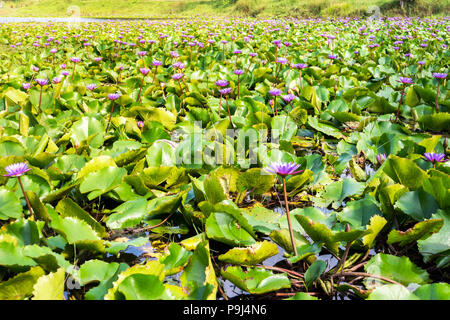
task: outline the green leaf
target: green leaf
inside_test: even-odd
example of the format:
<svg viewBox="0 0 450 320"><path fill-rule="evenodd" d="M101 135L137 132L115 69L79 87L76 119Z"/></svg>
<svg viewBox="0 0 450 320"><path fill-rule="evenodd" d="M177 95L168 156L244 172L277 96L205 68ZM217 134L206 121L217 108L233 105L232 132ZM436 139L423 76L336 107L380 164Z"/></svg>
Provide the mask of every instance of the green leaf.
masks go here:
<svg viewBox="0 0 450 320"><path fill-rule="evenodd" d="M132 274L123 280L120 284L117 290L124 295L126 300L155 300L160 298L164 294L165 288L163 283L158 276L149 274Z"/></svg>
<svg viewBox="0 0 450 320"><path fill-rule="evenodd" d="M283 229L273 230L269 235L269 237L277 244L281 247L288 252L293 253L292 242L291 243L290 233L288 229L286 228L281 228ZM301 234L293 229L295 247L296 246L298 248L305 245L309 245L309 241Z"/></svg>
<svg viewBox="0 0 450 320"><path fill-rule="evenodd" d="M421 286L414 291L413 294L420 298L422 300L449 300L450 298L450 284L446 283L434 283L432 284L426 284Z"/></svg>
<svg viewBox="0 0 450 320"><path fill-rule="evenodd" d="M346 137L341 132L341 131L331 125L319 122L318 118L310 116L308 116L308 125L312 127L312 128L329 136L331 136L337 139L345 139Z"/></svg>
<svg viewBox="0 0 450 320"><path fill-rule="evenodd" d="M351 178L346 178L341 181L337 181L330 184L325 187L325 190L322 196L325 201L324 207L327 207L331 202L334 209L338 208L341 205L343 200L350 196L359 195L363 192L365 188L365 184L361 182L358 182Z"/></svg>
<svg viewBox="0 0 450 320"><path fill-rule="evenodd" d="M417 241L419 251L424 257L425 262L427 262L431 259L439 255L443 255L450 250L450 213L440 210L431 217L434 219L444 219L444 224L440 231L432 235L426 239Z"/></svg>
<svg viewBox="0 0 450 320"><path fill-rule="evenodd" d="M297 292L295 295L289 298L285 299L286 300L319 300L319 299L315 297L304 292Z"/></svg>
<svg viewBox="0 0 450 320"><path fill-rule="evenodd" d="M226 263L236 264L240 265L249 266L253 266L265 260L270 257L275 255L279 253L277 247L274 243L267 241L258 242L249 247L243 248L234 248L225 253L226 254L219 255L218 259Z"/></svg>
<svg viewBox="0 0 450 320"><path fill-rule="evenodd" d="M117 280L119 274L128 268L128 265L124 263L115 263L117 262L108 263L104 261L98 260L90 260L81 265L79 270L80 284L84 286L93 282L100 282L99 285L89 290L85 295L85 300L102 300L107 292L113 286L113 282Z"/></svg>
<svg viewBox="0 0 450 320"><path fill-rule="evenodd" d="M117 280L114 281L110 289L108 289L107 293L104 297L105 300L113 300L124 299L124 295L117 291L121 283L128 277L135 274L151 275L155 275L162 281L164 278L165 273L164 270L164 265L159 262L160 261L151 260L143 264L137 264L123 271L118 275Z"/></svg>
<svg viewBox="0 0 450 320"><path fill-rule="evenodd" d="M433 213L435 213L439 208L438 204L433 197L422 189L415 191L411 191L406 193L401 196L399 200L395 204L395 208L400 210L413 218L418 221L421 221L425 219L429 219Z"/></svg>
<svg viewBox="0 0 450 320"><path fill-rule="evenodd" d="M236 219L231 215L227 213L221 212L213 212L206 220L206 224L205 226L207 237L219 241L232 246L246 246L254 244L256 242L252 236L242 227L241 227Z"/></svg>
<svg viewBox="0 0 450 320"><path fill-rule="evenodd" d="M387 220L379 215L375 215L370 218L369 226L368 224L367 229L368 230L372 231L371 232L362 238L362 242L366 247L371 248L374 242L376 237L386 224Z"/></svg>
<svg viewBox="0 0 450 320"><path fill-rule="evenodd" d="M325 270L327 265L325 261L321 260L316 260L307 270L304 275L305 287L310 288L313 283L320 277Z"/></svg>
<svg viewBox="0 0 450 320"><path fill-rule="evenodd" d="M56 230L62 234L69 244L75 243L79 241L88 240L99 240L101 239L98 235L86 222L74 217L67 217L54 220L53 219L51 224L52 228Z"/></svg>
<svg viewBox="0 0 450 320"><path fill-rule="evenodd" d="M19 198L17 197L15 193L2 187L0 189L0 220L7 220L10 218L16 219L22 217L22 205Z"/></svg>
<svg viewBox="0 0 450 320"><path fill-rule="evenodd" d="M399 257L387 254L379 253L370 259L364 267L367 273L386 277L407 286L411 283L424 284L430 281L428 273L411 262L407 256ZM366 287L375 287L383 283L383 280L373 278L365 281Z"/></svg>
<svg viewBox="0 0 450 320"><path fill-rule="evenodd" d="M390 244L399 242L401 246L411 243L415 241L428 238L432 234L438 232L444 224L443 219L430 219L419 222L412 227L405 231L392 230L388 236L387 243Z"/></svg>
<svg viewBox="0 0 450 320"><path fill-rule="evenodd" d="M199 243L198 243L188 265L184 268L184 272L180 275L180 280L183 287L191 292L189 296L192 299L216 299L218 284L213 265L212 264L210 256L209 241L204 241Z"/></svg>
<svg viewBox="0 0 450 320"><path fill-rule="evenodd" d="M100 121L93 117L82 117L81 119L75 122L72 126L70 130L71 134L71 138L73 139L75 143L81 144L82 142L87 141L91 137L93 138L89 142L90 146L94 148L99 148L103 144L104 140L104 126Z"/></svg>
<svg viewBox="0 0 450 320"><path fill-rule="evenodd" d="M28 296L32 296L31 295L33 291L33 287L38 279L45 274L44 270L40 266L30 268L27 272L20 273L8 280L0 283L0 300L21 300Z"/></svg>
<svg viewBox="0 0 450 320"><path fill-rule="evenodd" d="M367 300L419 300L419 298L408 290L408 289L403 286L395 284L387 284L389 285L384 285L376 288L371 292Z"/></svg>
<svg viewBox="0 0 450 320"><path fill-rule="evenodd" d="M291 284L286 274L274 274L270 271L257 267L250 268L245 271L239 266L231 266L221 270L221 275L241 289L253 294L262 294L286 288L290 288Z"/></svg>
<svg viewBox="0 0 450 320"><path fill-rule="evenodd" d="M126 168L110 167L106 167L98 171L97 171L84 178L84 179L80 185L80 192L85 193L90 192L87 199L91 200L94 199L103 194L108 192L116 187L121 183L123 178L127 173Z"/></svg>
<svg viewBox="0 0 450 320"><path fill-rule="evenodd" d="M23 248L12 242L0 241L0 265L9 267L20 266L36 266L36 262L32 259L23 255Z"/></svg>
<svg viewBox="0 0 450 320"><path fill-rule="evenodd" d="M88 213L79 206L74 201L69 198L65 198L59 202L55 208L56 211L60 213L60 216L64 218L67 217L74 217L79 219L85 222L90 226L97 232L100 237L106 237L107 235L105 228Z"/></svg>
<svg viewBox="0 0 450 320"><path fill-rule="evenodd" d="M349 223L351 227L356 228L367 225L372 217L376 215L381 216L382 214L374 197L370 196L366 196L364 199L347 202L346 206L341 212L337 213L337 216L342 223Z"/></svg>
<svg viewBox="0 0 450 320"><path fill-rule="evenodd" d="M419 118L417 121L422 129L424 130L441 131L447 131L448 133L450 126L450 114L447 112L439 112L441 113L437 113L430 115L425 115Z"/></svg>
<svg viewBox="0 0 450 320"><path fill-rule="evenodd" d="M166 275L171 275L180 272L187 263L192 255L192 253L188 251L181 246L173 242L172 242L165 251L164 256L160 258L160 262L164 264L166 272Z"/></svg>
<svg viewBox="0 0 450 320"><path fill-rule="evenodd" d="M237 187L240 192L246 191L250 191L251 194L257 195L261 195L268 191L274 184L274 176L266 173L263 169L257 168L252 168L243 173L240 174L237 179Z"/></svg>
<svg viewBox="0 0 450 320"><path fill-rule="evenodd" d="M80 179L87 175L100 170L104 168L113 167L117 167L117 166L113 159L109 156L105 156L101 155L103 156L98 156L91 159L79 172L76 179Z"/></svg>
<svg viewBox="0 0 450 320"><path fill-rule="evenodd" d="M131 246L135 247L139 247L143 246L149 242L148 238L144 237L139 237L126 242L112 241L105 242L108 246L105 251L111 254L115 255L121 251L125 250L126 249Z"/></svg>
<svg viewBox="0 0 450 320"><path fill-rule="evenodd" d="M33 292L33 296L32 300L64 300L65 270L64 268L59 268L55 273L51 273L40 277L34 286Z"/></svg>
<svg viewBox="0 0 450 320"><path fill-rule="evenodd" d="M144 219L147 214L147 208L148 204L145 198L138 198L138 199L127 201L123 203L114 209L112 214L107 218L105 222L108 228L113 229L119 229L124 228L133 227L137 225Z"/></svg>
<svg viewBox="0 0 450 320"><path fill-rule="evenodd" d="M335 241L334 237L333 232L329 229L323 224L319 222L314 222L307 217L302 215L295 215L295 217L308 235L313 241L318 243L322 242L328 249L337 254L339 246L339 243Z"/></svg>
<svg viewBox="0 0 450 320"><path fill-rule="evenodd" d="M399 183L407 187L412 190L415 190L422 186L423 182L427 177L427 174L411 160L391 155L385 163L384 162L383 170L387 175L397 183Z"/></svg>

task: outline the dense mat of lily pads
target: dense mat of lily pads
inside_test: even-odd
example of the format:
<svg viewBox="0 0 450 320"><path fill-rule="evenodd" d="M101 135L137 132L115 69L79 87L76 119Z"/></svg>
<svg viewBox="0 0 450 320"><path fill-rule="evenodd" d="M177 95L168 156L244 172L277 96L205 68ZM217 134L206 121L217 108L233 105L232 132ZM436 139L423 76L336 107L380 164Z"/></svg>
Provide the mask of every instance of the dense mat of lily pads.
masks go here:
<svg viewBox="0 0 450 320"><path fill-rule="evenodd" d="M449 299L450 231L450 185L447 136L450 129L448 67L450 55L448 48L449 17L436 19L384 18L379 20L339 19L122 21L75 25L51 23L0 24L0 299Z"/></svg>

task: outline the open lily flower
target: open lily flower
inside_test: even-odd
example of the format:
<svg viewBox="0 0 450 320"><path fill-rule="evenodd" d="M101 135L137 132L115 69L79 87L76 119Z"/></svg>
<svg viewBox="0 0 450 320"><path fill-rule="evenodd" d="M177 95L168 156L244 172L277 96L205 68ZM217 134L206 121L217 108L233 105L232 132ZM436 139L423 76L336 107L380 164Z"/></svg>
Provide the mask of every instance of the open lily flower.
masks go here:
<svg viewBox="0 0 450 320"><path fill-rule="evenodd" d="M304 170L297 170L300 166L300 164L292 163L278 162L280 163L274 163L270 164L268 168L264 169L267 171L274 174L278 174L282 176L294 175L303 171Z"/></svg>

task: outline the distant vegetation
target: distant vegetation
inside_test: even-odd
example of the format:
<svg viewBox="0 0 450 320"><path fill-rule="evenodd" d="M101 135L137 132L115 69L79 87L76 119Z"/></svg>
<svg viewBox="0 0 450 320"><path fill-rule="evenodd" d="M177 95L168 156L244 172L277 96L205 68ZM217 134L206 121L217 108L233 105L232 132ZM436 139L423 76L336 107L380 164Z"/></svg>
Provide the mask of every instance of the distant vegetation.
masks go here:
<svg viewBox="0 0 450 320"><path fill-rule="evenodd" d="M448 15L450 11L450 0L367 0L363 1L357 0L130 0L22 0L0 1L0 16L69 16L75 13L68 9L72 6L79 6L81 16L112 17L158 17L205 15L264 16L363 16L380 14L384 16L397 15L423 16L440 15Z"/></svg>

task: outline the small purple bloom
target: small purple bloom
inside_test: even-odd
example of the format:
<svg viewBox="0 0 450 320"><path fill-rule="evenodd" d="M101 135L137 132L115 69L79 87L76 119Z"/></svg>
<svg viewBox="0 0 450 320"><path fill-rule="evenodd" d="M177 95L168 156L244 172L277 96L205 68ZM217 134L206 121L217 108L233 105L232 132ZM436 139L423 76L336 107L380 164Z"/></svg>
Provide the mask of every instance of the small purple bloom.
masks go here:
<svg viewBox="0 0 450 320"><path fill-rule="evenodd" d="M143 127L144 129L144 121L137 121L137 126L142 129Z"/></svg>
<svg viewBox="0 0 450 320"><path fill-rule="evenodd" d="M385 154L383 152L382 154L378 154L376 157L377 160L380 165L381 165L385 162L387 158Z"/></svg>
<svg viewBox="0 0 450 320"><path fill-rule="evenodd" d="M232 88L225 88L218 91L223 95L226 95L232 91Z"/></svg>
<svg viewBox="0 0 450 320"><path fill-rule="evenodd" d="M52 83L55 84L57 84L61 82L61 78L59 77L55 77L52 79Z"/></svg>
<svg viewBox="0 0 450 320"><path fill-rule="evenodd" d="M234 69L234 74L239 75L241 75L245 72L243 70L239 69L235 70Z"/></svg>
<svg viewBox="0 0 450 320"><path fill-rule="evenodd" d="M296 96L292 94L290 94L282 96L282 98L285 102L289 103L295 99L296 97Z"/></svg>
<svg viewBox="0 0 450 320"><path fill-rule="evenodd" d="M292 67L298 69L303 69L307 68L307 64L301 63L297 63L299 64L293 64Z"/></svg>
<svg viewBox="0 0 450 320"><path fill-rule="evenodd" d="M399 83L400 82L402 82L404 84L412 84L413 82L414 81L410 78L406 77L400 77Z"/></svg>
<svg viewBox="0 0 450 320"><path fill-rule="evenodd" d="M71 73L69 71L65 71L65 70L60 73L64 76L67 76Z"/></svg>
<svg viewBox="0 0 450 320"><path fill-rule="evenodd" d="M282 91L280 90L281 89L276 88L272 89L268 91L270 95L274 96L278 96L280 95Z"/></svg>
<svg viewBox="0 0 450 320"><path fill-rule="evenodd" d="M270 164L268 168L264 169L269 172L274 174L278 174L282 176L293 175L301 172L304 170L297 170L300 166L300 164L293 163L279 162L278 163L274 163Z"/></svg>
<svg viewBox="0 0 450 320"><path fill-rule="evenodd" d="M117 99L122 95L118 93L110 93L112 94L108 94L108 99L113 101Z"/></svg>
<svg viewBox="0 0 450 320"><path fill-rule="evenodd" d="M97 85L95 84L90 84L86 85L86 88L91 91L95 90L97 87Z"/></svg>
<svg viewBox="0 0 450 320"><path fill-rule="evenodd" d="M440 162L445 162L448 161L444 159L445 155L444 154L434 153L424 153L425 159L433 163Z"/></svg>
<svg viewBox="0 0 450 320"><path fill-rule="evenodd" d="M172 76L172 79L177 80L181 79L184 75L185 74L179 73L175 74Z"/></svg>
<svg viewBox="0 0 450 320"><path fill-rule="evenodd" d="M153 60L152 63L154 66L161 66L162 64L162 62L158 60Z"/></svg>
<svg viewBox="0 0 450 320"><path fill-rule="evenodd" d="M336 55L331 54L327 56L329 57L328 58L332 60L336 59L339 57Z"/></svg>
<svg viewBox="0 0 450 320"><path fill-rule="evenodd" d="M75 63L77 63L81 61L81 59L77 57L74 57L70 58L71 61Z"/></svg>
<svg viewBox="0 0 450 320"><path fill-rule="evenodd" d="M33 168L30 168L26 162L19 162L21 163L16 163L6 166L5 169L7 173L8 174L2 176L11 177L18 177L22 176L25 172L29 171Z"/></svg>
<svg viewBox="0 0 450 320"><path fill-rule="evenodd" d="M44 86L48 84L48 80L46 79L35 79L36 83L37 83L41 86Z"/></svg>
<svg viewBox="0 0 450 320"><path fill-rule="evenodd" d="M434 78L439 79L445 79L447 77L447 73L434 73L432 74Z"/></svg>
<svg viewBox="0 0 450 320"><path fill-rule="evenodd" d="M146 68L140 68L141 75L142 73L144 76L148 74L150 71L150 69Z"/></svg>
<svg viewBox="0 0 450 320"><path fill-rule="evenodd" d="M285 58L283 57L279 57L276 59L276 63L283 64L285 64L289 61Z"/></svg>
<svg viewBox="0 0 450 320"><path fill-rule="evenodd" d="M228 85L228 81L226 80L218 80L214 83L218 86L221 87L226 87Z"/></svg>
<svg viewBox="0 0 450 320"><path fill-rule="evenodd" d="M29 83L22 83L22 88L26 90L28 90L31 86L31 84Z"/></svg>

